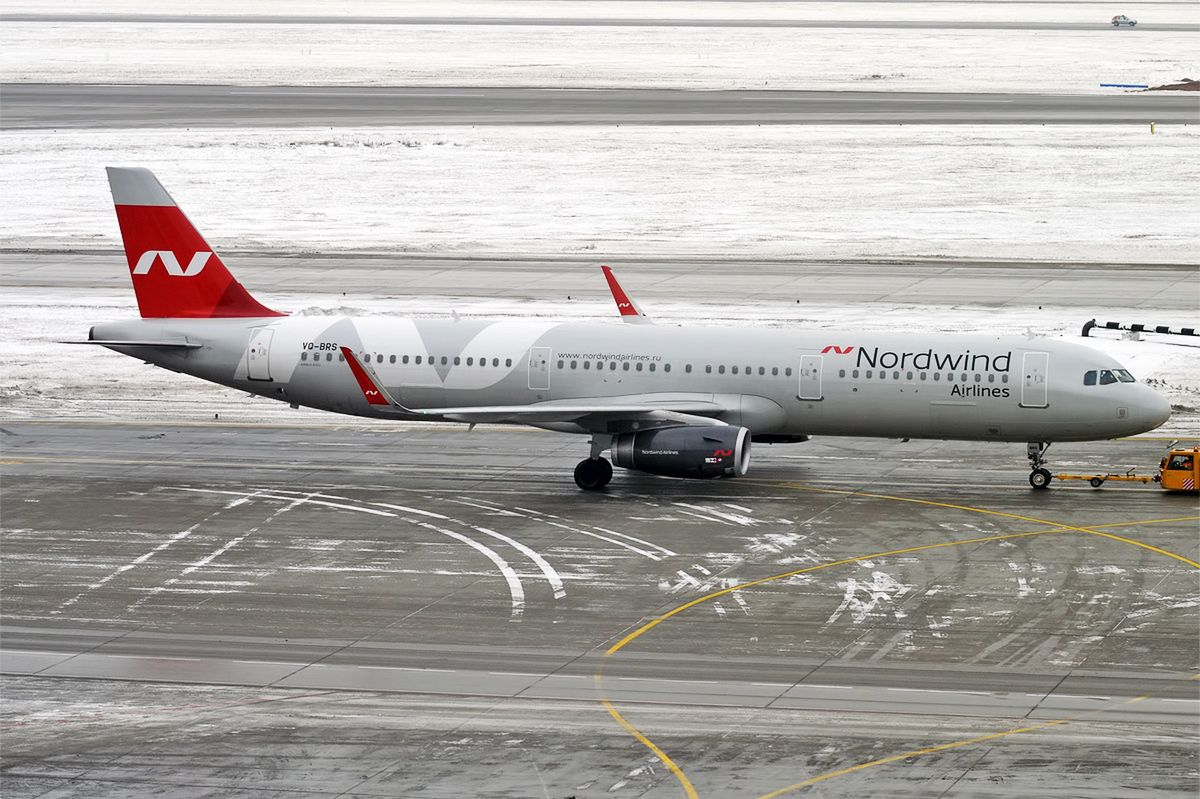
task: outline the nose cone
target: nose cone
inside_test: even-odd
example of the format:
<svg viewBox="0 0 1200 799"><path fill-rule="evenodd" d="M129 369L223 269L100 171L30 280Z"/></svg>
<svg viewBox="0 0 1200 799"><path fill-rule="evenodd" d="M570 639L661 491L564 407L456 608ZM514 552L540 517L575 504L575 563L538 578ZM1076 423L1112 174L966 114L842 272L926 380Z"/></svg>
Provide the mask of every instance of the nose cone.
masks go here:
<svg viewBox="0 0 1200 799"><path fill-rule="evenodd" d="M1139 403L1139 418L1144 422L1146 431L1152 430L1162 425L1170 418L1171 408L1167 399L1149 387L1143 386L1144 391Z"/></svg>

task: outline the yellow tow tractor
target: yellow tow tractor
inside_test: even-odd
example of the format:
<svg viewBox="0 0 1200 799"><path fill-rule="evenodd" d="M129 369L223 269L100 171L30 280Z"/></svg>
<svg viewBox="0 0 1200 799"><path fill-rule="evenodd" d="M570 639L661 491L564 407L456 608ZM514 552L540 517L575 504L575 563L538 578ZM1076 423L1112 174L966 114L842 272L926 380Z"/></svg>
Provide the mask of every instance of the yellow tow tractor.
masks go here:
<svg viewBox="0 0 1200 799"><path fill-rule="evenodd" d="M1200 447L1188 448L1171 448L1160 463L1158 473L1152 476L1136 475L1132 468L1124 473L1086 474L1055 474L1057 480L1086 480L1093 488L1099 488L1107 481L1136 482L1144 484L1157 482L1166 491L1200 493Z"/></svg>

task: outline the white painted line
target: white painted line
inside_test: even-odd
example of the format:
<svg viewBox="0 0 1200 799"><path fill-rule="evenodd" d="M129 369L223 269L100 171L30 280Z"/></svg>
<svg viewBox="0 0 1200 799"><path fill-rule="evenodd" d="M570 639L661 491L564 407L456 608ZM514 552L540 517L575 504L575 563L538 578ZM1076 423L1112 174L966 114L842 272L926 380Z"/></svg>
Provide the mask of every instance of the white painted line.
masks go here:
<svg viewBox="0 0 1200 799"><path fill-rule="evenodd" d="M573 527L556 522L549 519L541 519L543 523L566 530L608 542L655 561L659 561L663 558L653 553L617 539L582 529Z"/></svg>
<svg viewBox="0 0 1200 799"><path fill-rule="evenodd" d="M628 540L662 552L665 556L670 557L676 555L677 553L669 549L645 540L616 531L606 528L594 525L590 525L592 529Z"/></svg>

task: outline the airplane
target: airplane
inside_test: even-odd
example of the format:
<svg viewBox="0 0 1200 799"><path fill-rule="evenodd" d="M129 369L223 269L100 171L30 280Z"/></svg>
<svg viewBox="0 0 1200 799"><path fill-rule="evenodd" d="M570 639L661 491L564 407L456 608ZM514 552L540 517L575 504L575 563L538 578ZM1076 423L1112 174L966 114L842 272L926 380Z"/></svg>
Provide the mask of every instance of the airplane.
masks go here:
<svg viewBox="0 0 1200 799"><path fill-rule="evenodd" d="M751 443L796 443L815 435L937 439L1027 443L1031 487L1044 490L1052 480L1044 455L1052 442L1110 439L1150 431L1170 418L1169 403L1107 355L1083 346L1042 338L982 335L706 327L656 323L635 304L606 266L604 273L625 324L569 321L287 316L260 303L241 285L151 172L143 168L108 168L108 177L141 318L93 325L86 341L164 368L291 404L375 419L524 425L590 437L590 453L574 469L575 482L584 491L602 490L613 477L613 467L678 478L738 477L749 469Z"/></svg>

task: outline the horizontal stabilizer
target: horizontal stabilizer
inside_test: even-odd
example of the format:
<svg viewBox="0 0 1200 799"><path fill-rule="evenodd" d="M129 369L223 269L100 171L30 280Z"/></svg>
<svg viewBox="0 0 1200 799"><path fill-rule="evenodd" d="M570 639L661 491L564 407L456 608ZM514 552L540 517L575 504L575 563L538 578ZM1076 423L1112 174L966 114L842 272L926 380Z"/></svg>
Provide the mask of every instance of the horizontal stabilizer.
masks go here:
<svg viewBox="0 0 1200 799"><path fill-rule="evenodd" d="M200 349L203 344L181 340L161 340L157 341L145 340L86 340L84 341L60 341L61 344L74 344L97 345L108 347L148 347L168 349Z"/></svg>

